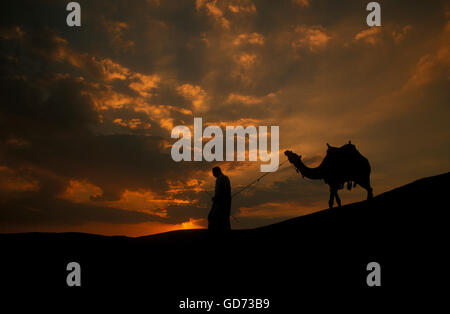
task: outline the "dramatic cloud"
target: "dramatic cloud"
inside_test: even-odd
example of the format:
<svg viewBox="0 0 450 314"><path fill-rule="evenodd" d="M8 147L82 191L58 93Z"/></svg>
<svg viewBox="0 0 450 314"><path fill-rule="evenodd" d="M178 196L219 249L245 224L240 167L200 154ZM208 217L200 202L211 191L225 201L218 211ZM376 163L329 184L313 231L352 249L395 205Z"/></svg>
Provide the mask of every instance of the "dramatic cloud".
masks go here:
<svg viewBox="0 0 450 314"><path fill-rule="evenodd" d="M124 51L128 51L134 47L134 43L132 40L128 40L124 39L125 32L129 30L129 26L127 23L123 22L108 21L104 21L105 27L110 37L111 45L115 49L119 49Z"/></svg>
<svg viewBox="0 0 450 314"><path fill-rule="evenodd" d="M381 27L374 27L364 30L361 31L356 34L354 38L355 41L363 41L374 46L381 41L380 36L382 29Z"/></svg>
<svg viewBox="0 0 450 314"><path fill-rule="evenodd" d="M250 44L263 45L264 43L264 38L262 35L255 32L251 33L247 33L241 34L232 42L236 45L244 44L246 43Z"/></svg>
<svg viewBox="0 0 450 314"><path fill-rule="evenodd" d="M327 43L331 38L331 37L327 35L326 31L323 27L317 26L309 27L302 25L295 28L296 38L292 41L292 47L297 48L301 47L305 47L312 51L325 47Z"/></svg>
<svg viewBox="0 0 450 314"><path fill-rule="evenodd" d="M190 84L184 84L176 88L177 89L178 93L186 98L191 101L192 101L192 106L195 112L198 113L202 111L207 110L207 104L205 103L207 96L206 92L199 86L194 86Z"/></svg>

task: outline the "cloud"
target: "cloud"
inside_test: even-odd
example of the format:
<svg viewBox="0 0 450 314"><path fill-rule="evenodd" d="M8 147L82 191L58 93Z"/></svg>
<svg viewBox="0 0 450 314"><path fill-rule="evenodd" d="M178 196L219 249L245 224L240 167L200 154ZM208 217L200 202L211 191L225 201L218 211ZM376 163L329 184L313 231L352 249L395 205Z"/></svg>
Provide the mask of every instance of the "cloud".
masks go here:
<svg viewBox="0 0 450 314"><path fill-rule="evenodd" d="M440 48L435 54L426 54L425 56L421 57L416 66L412 75L404 87L408 88L412 88L429 83L437 74L450 66L450 51L448 47Z"/></svg>
<svg viewBox="0 0 450 314"><path fill-rule="evenodd" d="M159 217L145 213L118 209L102 206L87 205L80 203L76 203L57 198L44 198L39 194L33 193L29 193L19 198L8 199L0 204L0 219L1 225L21 225L30 226L42 224L51 225L76 225L88 222L97 222L117 224L132 224L151 221L160 221Z"/></svg>
<svg viewBox="0 0 450 314"><path fill-rule="evenodd" d="M246 105L256 105L260 104L264 102L269 102L273 100L276 96L276 94L275 93L271 93L267 95L260 97L258 97L250 95L244 95L233 93L231 93L228 97L226 101L226 103L235 103L241 105L241 104Z"/></svg>
<svg viewBox="0 0 450 314"><path fill-rule="evenodd" d="M39 191L39 182L36 180L27 176L26 171L22 170L23 171L15 171L12 169L5 166L0 166L0 193L4 199L8 194L26 191Z"/></svg>
<svg viewBox="0 0 450 314"><path fill-rule="evenodd" d="M245 68L248 68L255 64L257 58L257 54L243 53L236 58L238 64Z"/></svg>
<svg viewBox="0 0 450 314"><path fill-rule="evenodd" d="M241 95L232 93L233 94L230 94L227 100L227 102L233 103L231 102L236 102L247 105L251 105L260 104L262 101L262 99L252 96Z"/></svg>
<svg viewBox="0 0 450 314"><path fill-rule="evenodd" d="M128 121L121 118L118 118L113 121L113 122L118 125L132 129L147 129L151 127L151 125L150 123L141 121L139 118L133 118L128 120Z"/></svg>
<svg viewBox="0 0 450 314"><path fill-rule="evenodd" d="M207 1L197 0L196 2L196 6L197 10L199 10L203 7L205 7L209 15L213 17L219 25L221 25L224 29L229 30L230 28L230 23L228 19L224 17L224 14L222 9L217 6L217 1L215 0L211 1Z"/></svg>
<svg viewBox="0 0 450 314"><path fill-rule="evenodd" d="M309 27L305 25L301 25L296 27L294 31L295 37L291 44L295 48L307 48L311 51L316 51L325 47L331 38L327 33L325 28L321 26L315 26Z"/></svg>
<svg viewBox="0 0 450 314"><path fill-rule="evenodd" d="M125 33L129 28L129 24L123 22L104 20L103 23L110 38L110 43L113 48L125 52L129 52L136 44L131 40L127 40L123 37L125 37Z"/></svg>
<svg viewBox="0 0 450 314"><path fill-rule="evenodd" d="M233 44L238 45L246 43L251 44L260 45L264 45L264 36L258 33L254 32L252 33L244 33L239 35L233 42Z"/></svg>
<svg viewBox="0 0 450 314"><path fill-rule="evenodd" d="M85 74L95 79L99 79L103 77L102 64L93 56L88 55L90 54L79 52L71 48L67 40L61 37L51 30L47 29L43 29L41 30L31 30L25 33L25 35L18 38L19 42L24 49L28 50L31 56L40 58L47 63L52 62L56 62L67 63L81 70Z"/></svg>
<svg viewBox="0 0 450 314"><path fill-rule="evenodd" d="M146 75L138 73L137 73L132 76L133 80L133 82L129 84L129 87L137 92L143 97L147 97L151 95L149 92L150 91L158 86L159 80L160 82L160 77L157 75Z"/></svg>
<svg viewBox="0 0 450 314"><path fill-rule="evenodd" d="M130 70L127 68L119 64L114 62L110 59L102 59L101 63L103 67L103 71L105 76L105 80L110 81L117 79L122 80L128 79L126 78L130 76Z"/></svg>
<svg viewBox="0 0 450 314"><path fill-rule="evenodd" d="M412 75L406 83L404 89L415 88L419 86L427 84L435 78L440 76L445 80L450 78L448 74L448 69L450 66L450 40L448 39L450 34L450 22L447 22L442 33L438 38L439 44L435 51L428 53L421 57L414 67Z"/></svg>
<svg viewBox="0 0 450 314"><path fill-rule="evenodd" d="M231 3L228 5L228 9L233 13L238 14L247 13L247 14L256 12L256 9L255 4L250 1L239 1L235 3Z"/></svg>
<svg viewBox="0 0 450 314"><path fill-rule="evenodd" d="M412 30L412 26L410 25L406 25L399 31L395 31L395 29L392 33L392 37L393 35L394 40L397 44L399 43L405 38L406 34Z"/></svg>
<svg viewBox="0 0 450 314"><path fill-rule="evenodd" d="M208 109L206 101L207 99L207 93L199 86L197 86L186 83L177 87L177 90L179 94L192 101L192 104L193 110L198 112L203 110L207 110Z"/></svg>
<svg viewBox="0 0 450 314"><path fill-rule="evenodd" d="M381 38L380 36L382 32L382 28L380 27L371 27L371 28L358 32L354 37L354 41L362 41L369 44L374 46L380 43L381 43Z"/></svg>
<svg viewBox="0 0 450 314"><path fill-rule="evenodd" d="M135 102L135 98L131 96L121 93L117 92L109 87L106 87L104 90L90 94L92 100L98 110L118 109L123 107L129 104L133 104Z"/></svg>

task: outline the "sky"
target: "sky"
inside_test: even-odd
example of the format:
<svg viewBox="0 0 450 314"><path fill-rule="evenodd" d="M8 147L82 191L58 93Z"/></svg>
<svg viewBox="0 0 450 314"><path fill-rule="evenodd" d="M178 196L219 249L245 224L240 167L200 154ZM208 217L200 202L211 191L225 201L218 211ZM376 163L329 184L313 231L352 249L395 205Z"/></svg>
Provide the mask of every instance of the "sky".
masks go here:
<svg viewBox="0 0 450 314"><path fill-rule="evenodd" d="M233 192L260 176L260 162L174 162L170 156L172 128L178 125L193 126L194 117L202 117L204 125L279 126L280 162L287 160L282 152L287 149L302 155L306 165L317 166L326 154L326 143L339 147L351 140L372 165L371 180L375 195L420 178L449 171L450 130L449 125L450 5L449 1L380 1L382 26L370 28L366 23L368 1L327 1L313 0L271 1L149 0L81 1L81 27L69 27L66 23L68 1L26 0L0 2L0 232L85 232L109 235L139 236L179 229L204 228L211 204L209 194L215 189L211 168L218 165L230 179ZM232 199L232 228L252 228L266 225L327 208L329 188L323 182L303 179L289 163ZM344 204L365 199L366 191L358 187L353 190L340 192Z"/></svg>

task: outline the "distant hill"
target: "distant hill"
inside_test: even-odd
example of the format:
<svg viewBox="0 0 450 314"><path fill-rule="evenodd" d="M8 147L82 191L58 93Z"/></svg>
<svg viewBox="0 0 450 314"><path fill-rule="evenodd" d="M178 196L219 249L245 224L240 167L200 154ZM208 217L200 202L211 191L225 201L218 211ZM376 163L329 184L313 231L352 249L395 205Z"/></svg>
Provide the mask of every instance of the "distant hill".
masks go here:
<svg viewBox="0 0 450 314"><path fill-rule="evenodd" d="M442 218L448 209L447 202L450 184L450 173L422 179L377 196L369 202L364 201L329 210L325 210L256 229L235 230L223 238L212 237L207 230L183 230L135 238L118 236L114 237L77 233L33 233L0 235L2 285L10 287L10 291L31 289L33 293L51 290L71 294L74 288L66 287L66 264L72 261L80 263L82 270L82 291L102 292L112 291L134 296L144 294L152 305L171 312L180 311L177 303L185 297L214 298L220 301L222 296L237 297L267 297L271 299L273 311L293 307L299 299L311 295L358 295L370 303L398 291L416 290L421 287L435 287L445 269L444 249L449 248L445 235L448 222ZM379 262L382 272L382 287L369 289L366 284L366 265L372 261Z"/></svg>

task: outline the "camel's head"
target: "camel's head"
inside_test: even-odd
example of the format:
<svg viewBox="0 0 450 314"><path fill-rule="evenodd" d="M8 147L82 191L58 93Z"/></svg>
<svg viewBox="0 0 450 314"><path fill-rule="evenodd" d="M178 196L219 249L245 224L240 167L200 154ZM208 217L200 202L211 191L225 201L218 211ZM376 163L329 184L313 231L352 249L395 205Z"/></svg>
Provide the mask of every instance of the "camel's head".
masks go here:
<svg viewBox="0 0 450 314"><path fill-rule="evenodd" d="M289 162L293 163L300 159L301 159L301 155L297 155L297 154L291 151L287 150L284 153L287 157L289 161Z"/></svg>

